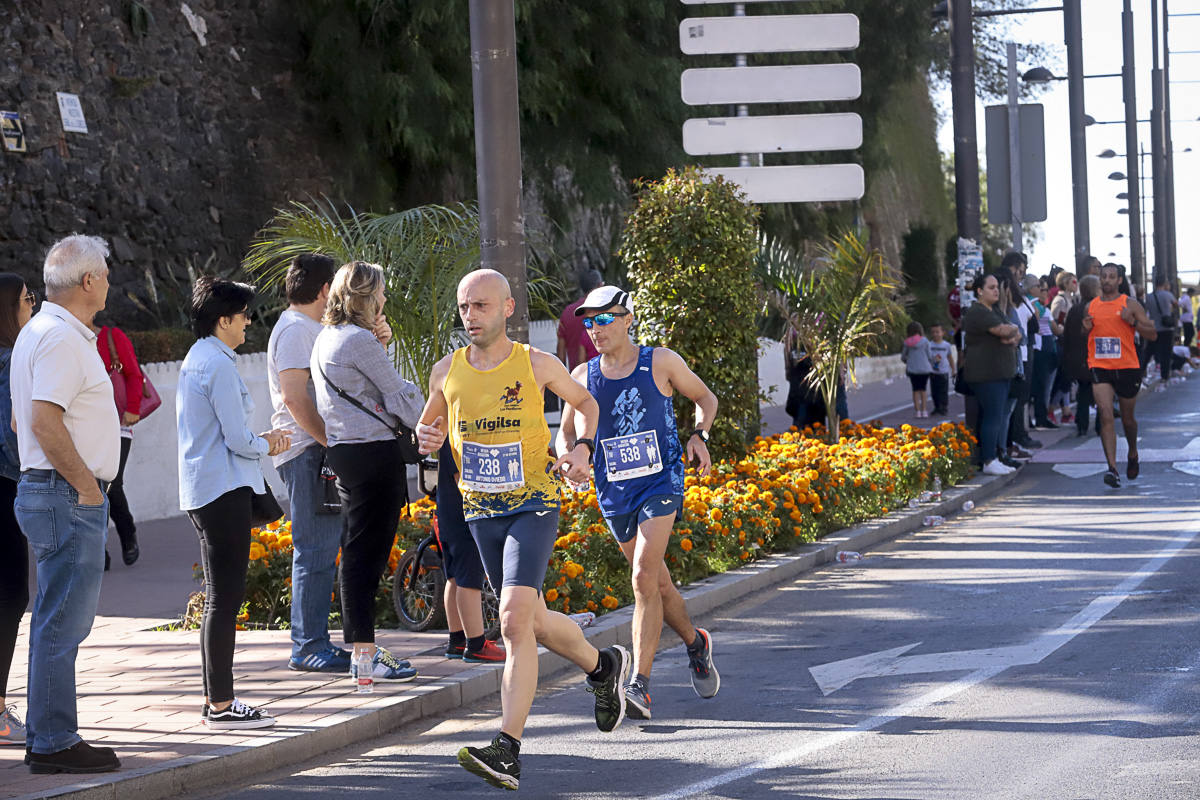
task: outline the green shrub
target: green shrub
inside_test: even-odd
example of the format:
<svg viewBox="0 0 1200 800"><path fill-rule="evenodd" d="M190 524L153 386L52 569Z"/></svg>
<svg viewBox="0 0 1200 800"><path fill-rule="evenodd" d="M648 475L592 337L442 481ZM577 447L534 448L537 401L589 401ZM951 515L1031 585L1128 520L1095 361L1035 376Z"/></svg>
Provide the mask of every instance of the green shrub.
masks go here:
<svg viewBox="0 0 1200 800"><path fill-rule="evenodd" d="M693 166L678 172L672 170L659 182L638 181L638 201L626 224L617 255L625 262L633 289L639 339L645 344L667 347L678 353L717 396L720 406L709 446L714 458L739 458L760 430L756 332L762 301L753 265L757 244L758 209L744 201L737 186L719 177L710 179ZM691 430L695 406L685 398L675 398L681 435Z"/></svg>

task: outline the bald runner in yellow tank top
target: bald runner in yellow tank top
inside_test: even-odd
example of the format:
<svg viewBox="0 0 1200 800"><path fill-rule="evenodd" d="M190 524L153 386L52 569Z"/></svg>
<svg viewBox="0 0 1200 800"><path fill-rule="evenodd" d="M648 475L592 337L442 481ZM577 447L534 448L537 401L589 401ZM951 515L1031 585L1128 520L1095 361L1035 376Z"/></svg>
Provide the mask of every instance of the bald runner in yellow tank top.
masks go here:
<svg viewBox="0 0 1200 800"><path fill-rule="evenodd" d="M507 338L506 321L516 310L506 279L497 271L482 269L463 277L457 292L458 310L471 344L440 360L431 371L429 398L416 431L423 454L437 451L448 436L458 469L465 516L492 584L500 590L501 631L507 655L501 687L502 715L499 734L485 747L462 747L456 756L463 767L499 788L518 789L520 774L520 739L537 688L538 644L573 662L587 674L588 690L595 695L595 720L600 731L612 731L625 719L625 685L631 672L628 650L616 644L601 651L589 644L578 625L564 615L547 609L541 590L558 529L558 474L576 483L588 482L599 410L595 400L556 357ZM549 389L577 410L580 436L571 450L555 460L549 456L550 439L542 408L542 389Z"/></svg>
<svg viewBox="0 0 1200 800"><path fill-rule="evenodd" d="M526 511L558 508L560 480L550 471L555 460L549 456L550 435L544 414L543 394L538 387L531 362L529 345L513 342L510 355L496 367L485 370L476 369L468 360L468 347L454 352L442 389L448 409L448 434L455 457L466 520L505 516Z"/></svg>

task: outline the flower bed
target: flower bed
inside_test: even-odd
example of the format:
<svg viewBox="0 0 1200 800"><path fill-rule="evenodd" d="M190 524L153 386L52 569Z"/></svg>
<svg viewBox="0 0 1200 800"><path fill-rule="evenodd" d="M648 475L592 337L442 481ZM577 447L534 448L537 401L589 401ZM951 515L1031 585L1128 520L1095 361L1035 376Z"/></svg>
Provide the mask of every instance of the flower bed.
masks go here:
<svg viewBox="0 0 1200 800"><path fill-rule="evenodd" d="M841 443L830 445L809 430L759 438L741 461L716 463L710 476L700 477L688 469L684 504L667 551L667 560L676 582L686 584L774 552L784 551L901 506L928 488L936 476L947 487L964 480L970 473L971 434L962 426L946 422L927 430L906 425L896 428L843 422ZM557 540L544 587L549 607L569 613L588 610L601 614L633 602L628 566L601 516L593 490L564 496ZM290 523L284 520L253 532L244 616L245 624L286 625L290 600L291 543ZM425 498L409 505L401 519L387 574L376 600L381 628L396 621L390 598L391 576L404 549L415 545L432 530L434 503ZM331 622L336 624L337 609L333 608Z"/></svg>

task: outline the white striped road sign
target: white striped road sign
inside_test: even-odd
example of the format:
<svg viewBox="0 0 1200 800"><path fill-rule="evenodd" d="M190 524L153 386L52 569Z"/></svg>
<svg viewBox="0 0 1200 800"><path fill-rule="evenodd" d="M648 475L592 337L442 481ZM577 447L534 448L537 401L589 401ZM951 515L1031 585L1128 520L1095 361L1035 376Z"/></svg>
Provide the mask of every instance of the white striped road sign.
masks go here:
<svg viewBox="0 0 1200 800"><path fill-rule="evenodd" d="M681 76L681 94L683 101L689 105L837 101L857 99L861 93L861 73L857 64L840 64L686 69Z"/></svg>
<svg viewBox="0 0 1200 800"><path fill-rule="evenodd" d="M705 169L707 174L719 174L740 186L745 192L749 201L754 203L827 202L857 200L863 196L865 189L865 177L861 166L854 164L835 164L831 165L802 165L751 167L722 167Z"/></svg>
<svg viewBox="0 0 1200 800"><path fill-rule="evenodd" d="M680 49L686 55L767 53L852 50L859 46L859 21L855 14L804 14L788 15L733 16L689 18L682 21L679 27Z"/></svg>
<svg viewBox="0 0 1200 800"><path fill-rule="evenodd" d="M791 152L856 149L862 145L863 133L861 116L853 113L830 114L724 117L687 120L683 126L683 147L689 155L705 155L743 153Z"/></svg>

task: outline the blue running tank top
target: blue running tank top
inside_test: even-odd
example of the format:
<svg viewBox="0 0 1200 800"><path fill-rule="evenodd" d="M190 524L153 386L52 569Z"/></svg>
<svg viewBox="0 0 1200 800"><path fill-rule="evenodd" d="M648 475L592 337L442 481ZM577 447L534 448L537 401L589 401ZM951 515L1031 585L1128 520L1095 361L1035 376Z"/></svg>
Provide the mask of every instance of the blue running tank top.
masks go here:
<svg viewBox="0 0 1200 800"><path fill-rule="evenodd" d="M597 401L600 409L594 458L594 477L601 514L607 518L632 512L649 498L662 495L683 495L685 466L671 397L663 395L654 381L652 370L653 347L642 346L633 373L624 379L609 379L600 370L600 355L588 362L587 388Z"/></svg>

